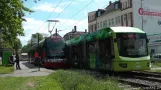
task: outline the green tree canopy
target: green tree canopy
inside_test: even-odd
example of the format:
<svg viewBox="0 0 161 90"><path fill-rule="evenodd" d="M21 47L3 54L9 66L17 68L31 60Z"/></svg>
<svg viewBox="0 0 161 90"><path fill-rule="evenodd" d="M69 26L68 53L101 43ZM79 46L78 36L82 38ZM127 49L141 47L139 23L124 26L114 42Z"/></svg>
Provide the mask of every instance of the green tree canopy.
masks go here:
<svg viewBox="0 0 161 90"><path fill-rule="evenodd" d="M27 12L32 13L33 11L26 7L25 7L21 1L22 0L0 0L0 38L1 36L0 40L4 42L2 43L9 44L9 46L13 48L14 45L18 35L23 36L24 34L24 30L22 24L23 21L27 21L23 18L25 16L25 12Z"/></svg>
<svg viewBox="0 0 161 90"><path fill-rule="evenodd" d="M31 44L31 40L29 40L26 46L25 44L22 48L21 52L26 53L30 50L31 46L35 45L33 44ZM32 33L32 38L37 38L37 35L39 34L39 41L43 40L44 38L43 34L39 33L37 34L37 33L33 34Z"/></svg>

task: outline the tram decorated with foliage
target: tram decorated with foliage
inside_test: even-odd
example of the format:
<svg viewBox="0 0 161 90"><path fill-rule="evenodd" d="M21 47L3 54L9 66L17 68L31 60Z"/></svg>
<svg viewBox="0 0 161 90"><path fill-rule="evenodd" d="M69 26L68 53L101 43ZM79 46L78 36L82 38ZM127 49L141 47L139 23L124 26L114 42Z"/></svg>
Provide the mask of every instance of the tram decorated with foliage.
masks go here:
<svg viewBox="0 0 161 90"><path fill-rule="evenodd" d="M148 52L148 41L146 33L139 29L134 27L110 27L108 28L103 29L87 34L85 34L79 37L66 41L66 45L65 50L67 59L67 63L72 67L76 68L89 69L101 70L110 71L132 71L145 70L149 70L150 68L150 56Z"/></svg>
<svg viewBox="0 0 161 90"><path fill-rule="evenodd" d="M35 45L31 47L30 51L29 52L29 53L32 63L36 64L40 63L43 67L48 68L62 68L66 67L65 61L66 63L66 61L63 50L65 46L65 42L64 39L58 34L56 33L52 35L53 36L48 37L43 40L39 42L39 47L38 44ZM34 56L36 52L39 54L39 60L36 60Z"/></svg>

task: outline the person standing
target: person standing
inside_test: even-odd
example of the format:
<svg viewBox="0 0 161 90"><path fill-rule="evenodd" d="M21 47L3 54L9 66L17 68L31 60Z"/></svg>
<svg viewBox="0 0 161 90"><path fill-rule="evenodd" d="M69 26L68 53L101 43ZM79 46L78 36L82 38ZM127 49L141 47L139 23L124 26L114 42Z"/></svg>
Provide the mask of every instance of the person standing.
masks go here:
<svg viewBox="0 0 161 90"><path fill-rule="evenodd" d="M38 62L39 55L37 51L35 54L35 60L34 62L37 66Z"/></svg>
<svg viewBox="0 0 161 90"><path fill-rule="evenodd" d="M19 63L19 56L20 55L16 54L16 69L21 69Z"/></svg>

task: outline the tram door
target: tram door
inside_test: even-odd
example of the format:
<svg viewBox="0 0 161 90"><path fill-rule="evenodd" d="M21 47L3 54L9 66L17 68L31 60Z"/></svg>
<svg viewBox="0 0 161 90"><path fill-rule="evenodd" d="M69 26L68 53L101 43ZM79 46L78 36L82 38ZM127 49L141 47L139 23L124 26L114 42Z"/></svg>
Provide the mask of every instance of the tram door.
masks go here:
<svg viewBox="0 0 161 90"><path fill-rule="evenodd" d="M112 37L107 39L101 40L99 47L100 45L100 56L103 66L103 67L105 70L110 69L111 69L112 59L111 61L111 56L113 52L112 48L113 50L112 41Z"/></svg>

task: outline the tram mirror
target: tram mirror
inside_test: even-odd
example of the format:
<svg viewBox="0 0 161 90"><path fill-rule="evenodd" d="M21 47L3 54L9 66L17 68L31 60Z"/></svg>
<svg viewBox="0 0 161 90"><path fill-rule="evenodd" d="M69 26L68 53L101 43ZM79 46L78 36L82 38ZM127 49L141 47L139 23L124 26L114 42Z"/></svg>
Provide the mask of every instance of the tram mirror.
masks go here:
<svg viewBox="0 0 161 90"><path fill-rule="evenodd" d="M117 42L117 39L115 37L114 42Z"/></svg>

